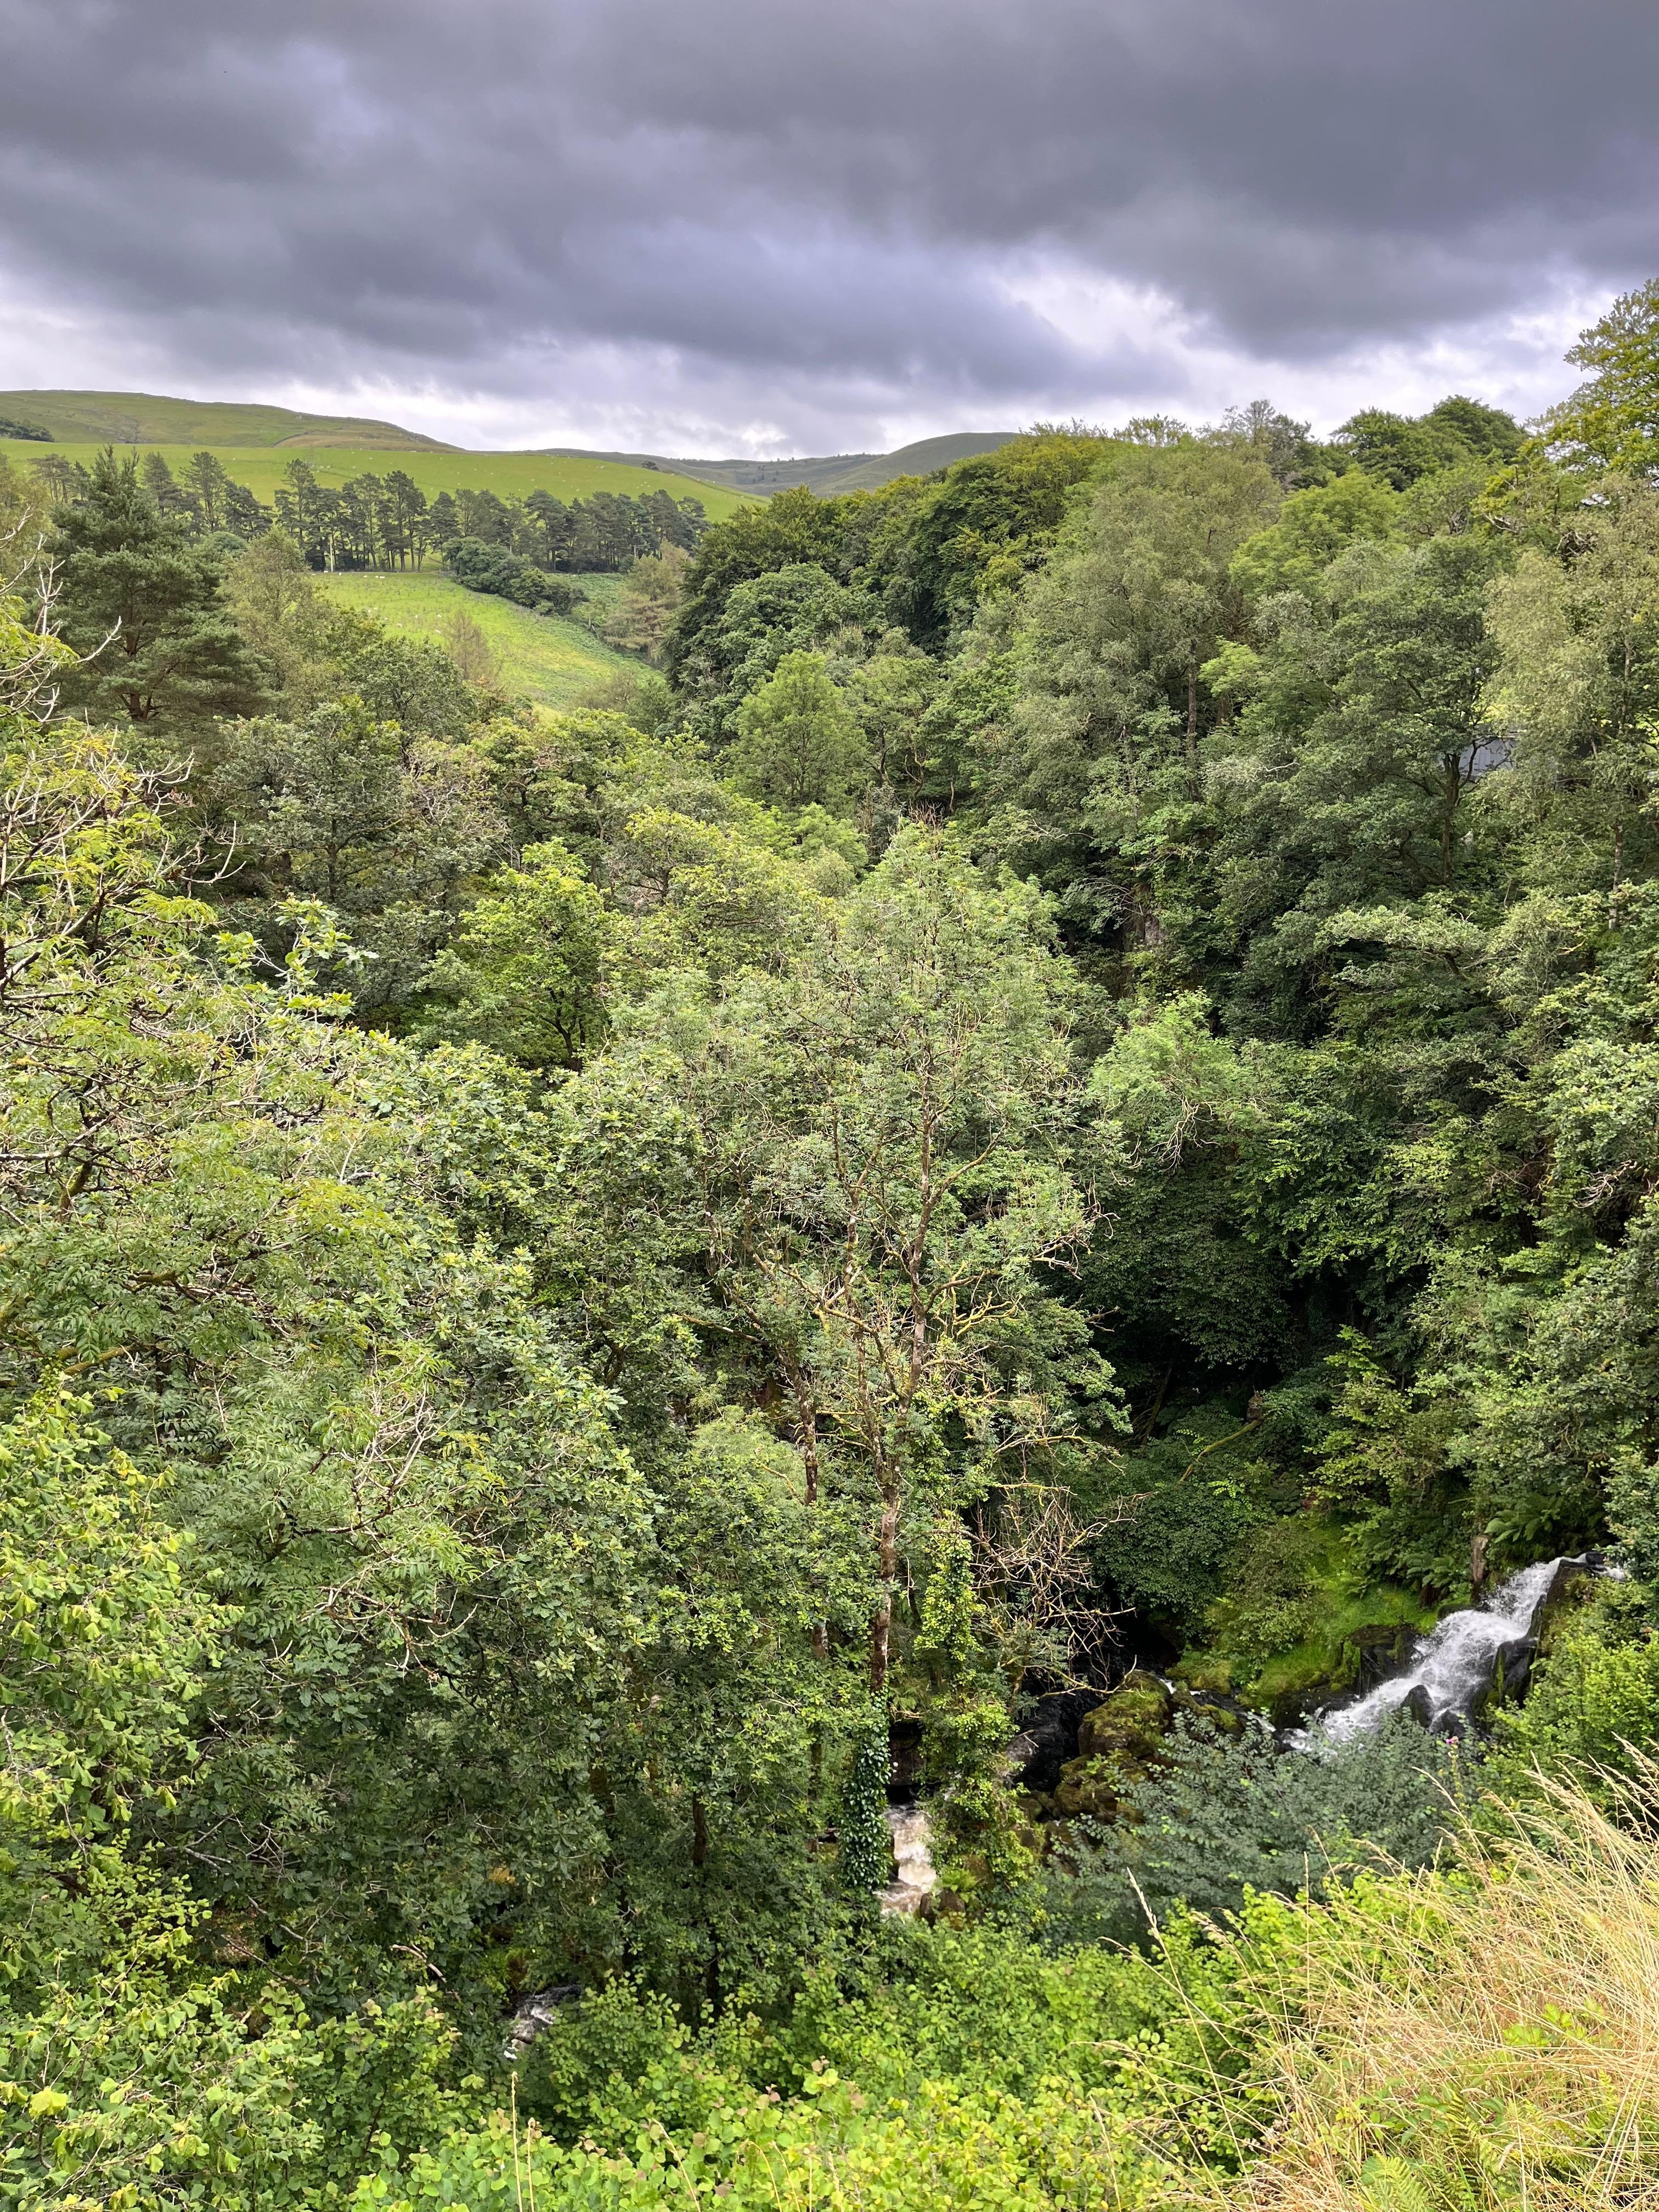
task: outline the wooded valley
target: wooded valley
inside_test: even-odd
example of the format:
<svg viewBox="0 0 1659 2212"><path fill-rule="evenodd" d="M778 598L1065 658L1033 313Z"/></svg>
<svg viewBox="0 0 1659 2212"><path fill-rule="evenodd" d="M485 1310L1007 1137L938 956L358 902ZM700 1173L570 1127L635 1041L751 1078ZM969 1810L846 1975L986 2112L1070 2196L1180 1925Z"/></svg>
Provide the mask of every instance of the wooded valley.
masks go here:
<svg viewBox="0 0 1659 2212"><path fill-rule="evenodd" d="M273 504L109 450L84 469L0 461L9 583L0 609L0 2205L9 2207L1503 2207L1648 2203L1659 2186L1652 1999L1659 1638L1659 283L1583 336L1578 392L1535 426L1460 395L1414 419L1371 410L1323 441L1264 401L1210 424L1046 425L933 474L830 498L788 489L714 520L675 495L405 499L396 471L308 507L303 462ZM618 672L568 713L516 697L491 667L329 598L324 572L425 562L483 596L568 612L572 575L613 569ZM1413 1655L1559 1559L1454 1696ZM926 1879L907 1888L891 1838L918 1812ZM1387 1683L1374 1726L1320 1726Z"/></svg>

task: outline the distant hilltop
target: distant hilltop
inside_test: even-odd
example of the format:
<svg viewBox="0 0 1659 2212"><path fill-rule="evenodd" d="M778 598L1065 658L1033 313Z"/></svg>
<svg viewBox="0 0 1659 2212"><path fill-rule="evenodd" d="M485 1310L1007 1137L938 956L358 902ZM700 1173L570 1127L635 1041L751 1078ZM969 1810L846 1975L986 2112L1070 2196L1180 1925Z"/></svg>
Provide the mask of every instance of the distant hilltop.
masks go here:
<svg viewBox="0 0 1659 2212"><path fill-rule="evenodd" d="M40 390L0 392L0 436L39 439L64 443L232 448L348 449L458 453L467 451L384 421L315 415L254 403L205 402L143 393ZM1019 434L1006 431L949 434L917 441L888 453L866 453L773 460L678 457L570 447L530 449L549 458L618 464L700 480L731 491L762 496L802 483L820 495L878 488L902 476L926 476L969 455L993 451Z"/></svg>
<svg viewBox="0 0 1659 2212"><path fill-rule="evenodd" d="M213 450L241 447L336 447L436 452L459 450L397 425L373 419L314 415L258 404L196 401L143 393L71 391L0 391L0 416L46 432L59 442L200 447Z"/></svg>
<svg viewBox="0 0 1659 2212"><path fill-rule="evenodd" d="M917 441L887 453L861 453L770 460L691 459L629 453L597 453L588 449L562 448L544 449L558 457L600 459L658 469L761 495L803 484L820 496L865 489L875 489L902 476L925 476L969 456L996 450L1020 434L1012 431L948 434Z"/></svg>

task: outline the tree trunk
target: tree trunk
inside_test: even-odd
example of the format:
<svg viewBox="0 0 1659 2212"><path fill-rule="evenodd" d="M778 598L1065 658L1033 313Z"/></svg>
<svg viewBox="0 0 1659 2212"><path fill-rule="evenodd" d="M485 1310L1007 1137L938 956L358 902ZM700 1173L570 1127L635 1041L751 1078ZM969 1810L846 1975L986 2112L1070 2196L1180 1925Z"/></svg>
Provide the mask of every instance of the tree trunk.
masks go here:
<svg viewBox="0 0 1659 2212"><path fill-rule="evenodd" d="M1195 768L1199 713L1198 690L1198 666L1195 656L1189 659L1188 676L1188 709L1186 732L1188 757L1189 766Z"/></svg>
<svg viewBox="0 0 1659 2212"><path fill-rule="evenodd" d="M892 1583L896 1572L896 1537L900 1503L896 1496L886 1496L878 1527L878 1571L886 1588L882 1601L871 1619L869 1675L871 1690L878 1698L884 1693L890 1660L892 1614Z"/></svg>

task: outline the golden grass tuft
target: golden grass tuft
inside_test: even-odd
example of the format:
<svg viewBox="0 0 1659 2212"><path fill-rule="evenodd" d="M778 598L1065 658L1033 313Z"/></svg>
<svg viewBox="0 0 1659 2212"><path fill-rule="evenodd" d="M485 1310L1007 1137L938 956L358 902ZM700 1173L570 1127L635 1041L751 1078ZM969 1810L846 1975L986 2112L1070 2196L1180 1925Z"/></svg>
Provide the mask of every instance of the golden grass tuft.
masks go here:
<svg viewBox="0 0 1659 2212"><path fill-rule="evenodd" d="M1258 2156L1224 2194L1232 2207L1270 2212L1576 2212L1588 2207L1659 2208L1659 1767L1648 1766L1633 1784L1615 1784L1611 1818L1575 1788L1545 1784L1535 1805L1508 1814L1498 1835L1463 1832L1452 1863L1424 1875L1370 1877L1329 1905L1263 1910L1246 1947L1262 2004L1266 2081L1279 2114Z"/></svg>

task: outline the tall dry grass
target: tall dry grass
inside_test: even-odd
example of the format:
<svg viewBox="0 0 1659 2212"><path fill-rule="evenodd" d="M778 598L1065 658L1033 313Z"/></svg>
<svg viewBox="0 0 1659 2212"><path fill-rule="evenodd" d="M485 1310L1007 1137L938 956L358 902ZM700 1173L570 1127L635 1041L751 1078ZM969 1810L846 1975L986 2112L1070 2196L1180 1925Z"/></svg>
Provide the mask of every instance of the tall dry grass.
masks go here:
<svg viewBox="0 0 1659 2212"><path fill-rule="evenodd" d="M1434 1872L1369 1879L1328 1906L1266 1908L1246 1948L1261 2004L1265 2081L1279 2114L1259 2154L1225 2194L1231 2206L1267 2212L1565 2212L1565 2208L1659 2208L1659 1768L1650 1765L1633 1784L1616 1785L1610 1816L1574 1788L1544 1784L1533 1807L1507 1814L1498 1833L1463 1832L1452 1863Z"/></svg>

